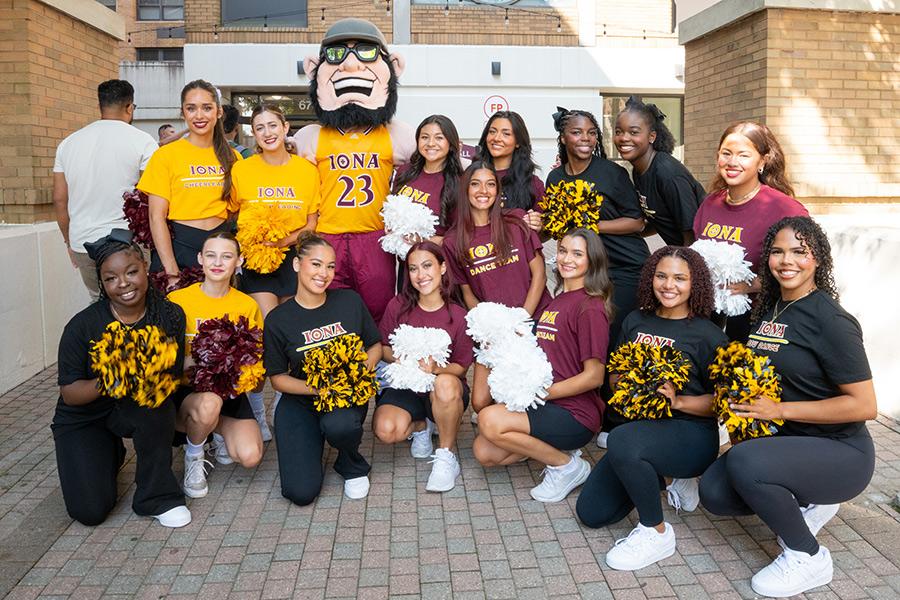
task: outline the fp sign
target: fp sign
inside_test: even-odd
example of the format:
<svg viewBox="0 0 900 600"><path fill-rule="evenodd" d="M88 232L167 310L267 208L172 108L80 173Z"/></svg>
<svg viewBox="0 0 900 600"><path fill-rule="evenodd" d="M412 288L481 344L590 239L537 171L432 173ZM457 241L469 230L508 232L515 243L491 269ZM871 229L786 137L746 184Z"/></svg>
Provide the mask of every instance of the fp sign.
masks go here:
<svg viewBox="0 0 900 600"><path fill-rule="evenodd" d="M488 118L498 111L509 111L509 103L505 98L499 95L493 95L486 98L483 109L485 116Z"/></svg>

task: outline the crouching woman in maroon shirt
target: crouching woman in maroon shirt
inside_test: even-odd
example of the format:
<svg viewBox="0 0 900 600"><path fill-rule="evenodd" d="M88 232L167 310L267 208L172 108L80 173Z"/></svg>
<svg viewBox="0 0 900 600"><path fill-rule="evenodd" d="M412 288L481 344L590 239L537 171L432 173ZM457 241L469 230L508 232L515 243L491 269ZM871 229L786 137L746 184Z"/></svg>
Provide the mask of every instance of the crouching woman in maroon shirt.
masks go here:
<svg viewBox="0 0 900 600"><path fill-rule="evenodd" d="M558 502L586 480L590 472L590 464L580 457L580 450L600 429L604 405L597 392L604 379L609 332L611 285L607 272L607 256L600 238L588 229L574 229L558 243L557 267L557 288L560 292L541 313L537 328L538 343L547 355L553 369L553 381L543 406L523 412L511 412L503 405L490 405L479 412L479 433L473 444L474 454L483 466L508 465L530 457L546 465L543 481L530 491L533 499L544 502Z"/></svg>

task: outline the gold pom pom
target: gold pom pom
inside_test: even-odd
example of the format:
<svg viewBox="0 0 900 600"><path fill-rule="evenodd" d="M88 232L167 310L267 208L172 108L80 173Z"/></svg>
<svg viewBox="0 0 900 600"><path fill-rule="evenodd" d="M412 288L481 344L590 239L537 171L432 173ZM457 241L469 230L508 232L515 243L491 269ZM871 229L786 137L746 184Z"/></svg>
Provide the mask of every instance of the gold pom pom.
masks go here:
<svg viewBox="0 0 900 600"><path fill-rule="evenodd" d="M98 375L98 387L103 395L118 399L130 397L140 405L155 409L178 388L178 381L167 371L174 366L177 356L178 346L174 339L166 337L159 327L149 326L137 329L124 326L118 321L113 321L107 326L101 339L92 343L90 353L91 367Z"/></svg>
<svg viewBox="0 0 900 600"><path fill-rule="evenodd" d="M779 377L767 356L759 356L740 342L732 342L726 346L718 349L715 360L709 367L710 380L714 386L713 409L728 431L733 444L749 439L773 435L784 421L779 419L769 421L737 416L731 409L731 404L753 404L758 396L764 395L776 402L780 402L782 390Z"/></svg>
<svg viewBox="0 0 900 600"><path fill-rule="evenodd" d="M236 236L241 248L245 266L260 273L266 274L274 272L282 263L287 252L287 248L268 245L279 242L290 234L285 212L275 207L264 205L253 205L243 211L239 229Z"/></svg>
<svg viewBox="0 0 900 600"><path fill-rule="evenodd" d="M265 376L265 368L261 360L251 365L242 366L239 378L235 387L235 393L240 394L253 391Z"/></svg>
<svg viewBox="0 0 900 600"><path fill-rule="evenodd" d="M580 179L573 181L562 181L546 188L543 199L539 202L539 206L543 212L544 222L543 230L554 239L561 240L569 230L577 228L586 228L599 233L600 209L604 197L593 190L593 184Z"/></svg>
<svg viewBox="0 0 900 600"><path fill-rule="evenodd" d="M607 367L608 372L621 374L609 404L617 409L628 419L658 419L672 416L670 400L657 390L666 382L671 382L678 392L689 381L690 363L681 352L670 346L656 346L634 342L629 342L622 345L610 356Z"/></svg>
<svg viewBox="0 0 900 600"><path fill-rule="evenodd" d="M366 404L378 390L378 384L374 371L368 368L366 361L368 357L364 350L362 341L357 334L348 334L333 339L326 345L309 350L305 356L303 368L308 386L319 391L314 400L314 406L318 412L329 412L334 409Z"/></svg>

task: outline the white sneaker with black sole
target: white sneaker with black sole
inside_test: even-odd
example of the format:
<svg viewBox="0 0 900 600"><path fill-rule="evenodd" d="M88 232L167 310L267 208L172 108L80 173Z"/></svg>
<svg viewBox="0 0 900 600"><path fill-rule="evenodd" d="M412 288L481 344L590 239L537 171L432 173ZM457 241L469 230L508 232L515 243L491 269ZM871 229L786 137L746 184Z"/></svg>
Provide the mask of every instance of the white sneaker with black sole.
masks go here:
<svg viewBox="0 0 900 600"><path fill-rule="evenodd" d="M431 457L434 451L432 437L434 429L434 423L430 420L426 418L425 422L427 426L422 431L414 432L410 435L412 442L410 448L411 455L415 458L423 459Z"/></svg>
<svg viewBox="0 0 900 600"><path fill-rule="evenodd" d="M755 593L768 597L787 597L796 595L831 582L833 577L833 563L829 550L820 545L818 553L812 556L804 552L791 550L787 548L770 564L754 575L751 579L751 587Z"/></svg>
<svg viewBox="0 0 900 600"><path fill-rule="evenodd" d="M207 464L210 468L214 465L205 459L203 454L193 456L185 453L184 458L184 474L183 487L185 495L191 498L200 498L204 497L208 494L207 473Z"/></svg>
<svg viewBox="0 0 900 600"><path fill-rule="evenodd" d="M699 506L699 478L688 478L684 479L676 478L666 487L668 503L678 512L682 510L688 512L693 512Z"/></svg>
<svg viewBox="0 0 900 600"><path fill-rule="evenodd" d="M443 448L436 449L431 462L433 466L426 485L426 490L432 492L446 492L452 490L455 486L456 480L460 473L460 465L454 453L448 449Z"/></svg>
<svg viewBox="0 0 900 600"><path fill-rule="evenodd" d="M546 466L543 472L543 480L539 485L531 489L530 494L533 499L541 502L550 503L558 502L566 498L570 492L585 482L590 474L591 466L587 461L581 458L581 451L579 450L573 453L569 463L558 467Z"/></svg>
<svg viewBox="0 0 900 600"><path fill-rule="evenodd" d="M665 522L665 533L659 533L654 527L647 527L639 523L626 538L618 539L612 548L607 552L605 560L608 566L617 570L632 571L641 569L673 555L675 551L676 543L673 527Z"/></svg>
<svg viewBox="0 0 900 600"><path fill-rule="evenodd" d="M607 449L609 433L602 431L598 435L597 442L597 446L603 449Z"/></svg>

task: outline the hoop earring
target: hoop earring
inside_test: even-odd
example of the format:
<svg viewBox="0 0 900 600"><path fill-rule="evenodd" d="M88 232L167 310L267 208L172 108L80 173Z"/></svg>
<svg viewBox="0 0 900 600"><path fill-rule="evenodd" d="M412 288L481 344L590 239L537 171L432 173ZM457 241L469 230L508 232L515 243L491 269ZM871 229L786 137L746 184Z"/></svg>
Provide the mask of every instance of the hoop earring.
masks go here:
<svg viewBox="0 0 900 600"><path fill-rule="evenodd" d="M758 173L760 175L762 175L764 171L764 167L762 165L760 168L759 166Z"/></svg>

